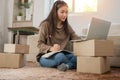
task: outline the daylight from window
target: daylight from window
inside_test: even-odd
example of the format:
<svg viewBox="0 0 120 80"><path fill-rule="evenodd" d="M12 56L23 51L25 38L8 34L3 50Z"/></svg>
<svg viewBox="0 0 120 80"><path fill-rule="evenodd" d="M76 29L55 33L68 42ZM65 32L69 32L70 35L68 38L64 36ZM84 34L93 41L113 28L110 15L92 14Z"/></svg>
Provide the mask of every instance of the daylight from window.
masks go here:
<svg viewBox="0 0 120 80"><path fill-rule="evenodd" d="M75 0L75 10L74 8L75 11L73 12L97 12L97 0Z"/></svg>
<svg viewBox="0 0 120 80"><path fill-rule="evenodd" d="M68 4L69 8L69 12L75 13L86 12L97 12L97 1L99 0L62 0L64 1ZM55 1L56 1L57 0L55 0Z"/></svg>
<svg viewBox="0 0 120 80"><path fill-rule="evenodd" d="M68 4L69 8L68 7L69 12L72 12L73 10L73 0L62 0L64 1Z"/></svg>

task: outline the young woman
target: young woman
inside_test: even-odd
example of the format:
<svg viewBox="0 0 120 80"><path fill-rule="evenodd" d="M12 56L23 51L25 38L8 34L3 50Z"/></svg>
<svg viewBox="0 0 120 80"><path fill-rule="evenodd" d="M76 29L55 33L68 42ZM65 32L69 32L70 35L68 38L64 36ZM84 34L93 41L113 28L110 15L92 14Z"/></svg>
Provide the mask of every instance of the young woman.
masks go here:
<svg viewBox="0 0 120 80"><path fill-rule="evenodd" d="M69 24L67 19L68 15L68 6L64 1L60 1L60 0L54 3L50 13L47 18L43 21L42 22L40 25L39 36L38 44L39 52L41 52L37 55L37 59L41 66L44 67L49 67L53 68L54 67L58 68L58 70L65 71L68 69L75 69L76 67L76 57L72 52L58 52L57 51L63 50L67 50L71 51L70 50L69 48L72 46L69 45L70 41L71 40L75 39L79 39L79 38L75 33ZM50 52L56 52L58 53L56 53L53 55L47 58L41 57L44 55L49 53Z"/></svg>

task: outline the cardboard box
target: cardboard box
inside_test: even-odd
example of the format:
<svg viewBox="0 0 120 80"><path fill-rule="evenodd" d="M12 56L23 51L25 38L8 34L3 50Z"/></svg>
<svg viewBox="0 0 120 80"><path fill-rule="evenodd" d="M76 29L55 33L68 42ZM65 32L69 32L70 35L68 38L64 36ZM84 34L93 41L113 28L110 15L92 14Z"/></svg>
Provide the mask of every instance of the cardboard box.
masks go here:
<svg viewBox="0 0 120 80"><path fill-rule="evenodd" d="M75 55L80 56L100 56L98 57L103 56L114 56L114 49L113 42L109 40L87 40L89 41L77 42L73 42L73 51Z"/></svg>
<svg viewBox="0 0 120 80"><path fill-rule="evenodd" d="M120 36L108 36L108 38L106 39L111 40L114 42L114 48L115 56L118 57L119 56L120 58Z"/></svg>
<svg viewBox="0 0 120 80"><path fill-rule="evenodd" d="M9 53L19 53L28 54L29 52L29 46L28 45L18 44L4 44L4 52Z"/></svg>
<svg viewBox="0 0 120 80"><path fill-rule="evenodd" d="M0 67L3 68L19 68L24 66L25 65L24 62L24 54L12 54L0 53Z"/></svg>
<svg viewBox="0 0 120 80"><path fill-rule="evenodd" d="M114 45L114 52L116 57L120 57L120 45Z"/></svg>
<svg viewBox="0 0 120 80"><path fill-rule="evenodd" d="M77 72L90 73L100 74L110 71L110 64L108 59L106 58L108 57L77 57Z"/></svg>
<svg viewBox="0 0 120 80"><path fill-rule="evenodd" d="M38 35L31 35L27 37L27 45L29 45L29 52L30 54L34 54L39 53L39 50L37 46L39 37Z"/></svg>
<svg viewBox="0 0 120 80"><path fill-rule="evenodd" d="M26 46L27 42L27 36L29 35L19 35L19 44L25 44ZM17 38L17 35L14 37Z"/></svg>
<svg viewBox="0 0 120 80"><path fill-rule="evenodd" d="M108 35L107 40L109 40L113 41L115 45L120 45L120 36L109 36Z"/></svg>
<svg viewBox="0 0 120 80"><path fill-rule="evenodd" d="M110 66L113 67L119 67L120 69L120 57L115 56L113 57L109 57L110 61Z"/></svg>
<svg viewBox="0 0 120 80"><path fill-rule="evenodd" d="M36 55L39 53L34 53L36 54L25 54L26 58L26 61L35 62L37 62L36 57Z"/></svg>

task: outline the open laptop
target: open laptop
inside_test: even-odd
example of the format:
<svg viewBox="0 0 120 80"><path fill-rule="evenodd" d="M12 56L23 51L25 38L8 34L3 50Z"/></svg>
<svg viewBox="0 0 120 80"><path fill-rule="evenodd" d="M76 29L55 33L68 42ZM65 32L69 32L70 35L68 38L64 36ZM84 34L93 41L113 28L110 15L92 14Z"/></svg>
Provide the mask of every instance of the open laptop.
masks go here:
<svg viewBox="0 0 120 80"><path fill-rule="evenodd" d="M87 33L87 36L79 40L70 40L73 41L82 41L86 40L97 39L102 40L100 39L105 40L106 39L109 32L110 26L111 26L111 22L104 20L93 17L91 21L90 26Z"/></svg>

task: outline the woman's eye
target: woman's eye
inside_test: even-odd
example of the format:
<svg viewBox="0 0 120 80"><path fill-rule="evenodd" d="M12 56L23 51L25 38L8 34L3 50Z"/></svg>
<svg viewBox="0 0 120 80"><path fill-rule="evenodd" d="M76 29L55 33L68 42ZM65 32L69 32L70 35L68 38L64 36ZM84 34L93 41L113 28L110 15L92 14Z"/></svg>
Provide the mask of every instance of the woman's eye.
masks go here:
<svg viewBox="0 0 120 80"><path fill-rule="evenodd" d="M60 12L63 13L64 13L64 11Z"/></svg>

